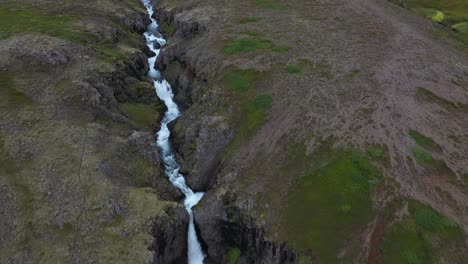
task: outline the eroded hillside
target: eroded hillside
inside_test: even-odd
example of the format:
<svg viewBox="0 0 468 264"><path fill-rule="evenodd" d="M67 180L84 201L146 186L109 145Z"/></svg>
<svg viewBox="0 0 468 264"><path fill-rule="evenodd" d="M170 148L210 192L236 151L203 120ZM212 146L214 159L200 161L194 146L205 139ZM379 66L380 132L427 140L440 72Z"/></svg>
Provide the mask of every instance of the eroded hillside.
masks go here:
<svg viewBox="0 0 468 264"><path fill-rule="evenodd" d="M169 39L159 61L167 77L178 89L177 98L187 109L174 127L180 155L190 182L196 189L209 191L195 215L209 256L215 264L234 259L242 263L417 263L462 263L466 257L467 201L466 177L467 173L467 60L459 33L387 1L160 1L158 17ZM462 2L459 13L467 12Z"/></svg>
<svg viewBox="0 0 468 264"><path fill-rule="evenodd" d="M146 27L145 12L137 1L26 1L0 1L0 229L0 263L147 263L160 258L156 248L163 239L155 240L153 236L162 237L161 232L170 230L167 239L183 244L187 219L183 207L173 200L178 197L162 174L153 135L159 121L159 112L165 109L156 98L152 84L146 77L147 66L142 35ZM178 255L184 257L183 247Z"/></svg>
<svg viewBox="0 0 468 264"><path fill-rule="evenodd" d="M175 98L184 113L172 126L174 147L185 176L193 190L207 192L195 211L195 220L208 263L462 263L468 256L466 249L468 225L467 153L468 69L465 26L468 11L462 1L324 0L303 1L295 0L158 0L156 16L167 42L156 63L175 90ZM186 263L187 216L180 202L181 197L163 176L154 137L163 109L146 74L148 52L142 36L148 21L138 0L61 0L0 1L0 263Z"/></svg>

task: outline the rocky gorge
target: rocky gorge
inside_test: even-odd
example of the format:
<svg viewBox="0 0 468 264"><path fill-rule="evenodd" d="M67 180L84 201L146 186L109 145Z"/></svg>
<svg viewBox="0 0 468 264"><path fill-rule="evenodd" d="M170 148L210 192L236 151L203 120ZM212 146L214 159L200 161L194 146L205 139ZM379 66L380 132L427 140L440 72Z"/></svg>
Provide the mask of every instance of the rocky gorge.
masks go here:
<svg viewBox="0 0 468 264"><path fill-rule="evenodd" d="M152 0L159 29L166 39L155 64L171 86L182 116L169 124L173 151L190 188L205 195L194 209L195 226L205 257L204 263L462 263L466 256L467 205L466 174L467 61L462 43L445 36L440 25L388 1L279 1ZM150 69L147 59L154 56L142 36L150 22L140 1L60 1L0 1L2 25L15 24L0 31L0 154L0 263L187 263L189 217L183 205L183 194L173 187L166 177L155 134L167 108L156 95L147 73Z"/></svg>

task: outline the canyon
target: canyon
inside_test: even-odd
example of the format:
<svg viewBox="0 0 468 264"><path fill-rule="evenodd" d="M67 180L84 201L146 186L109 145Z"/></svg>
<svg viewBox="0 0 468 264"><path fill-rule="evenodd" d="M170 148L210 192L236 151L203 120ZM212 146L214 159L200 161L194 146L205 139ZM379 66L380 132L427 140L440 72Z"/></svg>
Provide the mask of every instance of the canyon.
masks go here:
<svg viewBox="0 0 468 264"><path fill-rule="evenodd" d="M0 2L0 263L372 263L462 263L468 256L466 246L468 226L467 159L468 62L463 25L467 7L462 4L454 12L441 5L416 7L417 1L351 0L282 1L278 0L155 0L100 0L92 3L82 0L25 0Z"/></svg>

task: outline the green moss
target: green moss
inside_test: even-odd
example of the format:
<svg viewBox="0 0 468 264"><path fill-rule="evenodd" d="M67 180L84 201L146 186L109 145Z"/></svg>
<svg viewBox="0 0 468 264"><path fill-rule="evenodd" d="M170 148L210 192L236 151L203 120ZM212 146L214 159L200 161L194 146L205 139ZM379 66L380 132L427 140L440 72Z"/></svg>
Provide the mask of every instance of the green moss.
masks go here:
<svg viewBox="0 0 468 264"><path fill-rule="evenodd" d="M291 50L291 47L287 46L276 46L272 48L272 51L279 53L283 53L288 51Z"/></svg>
<svg viewBox="0 0 468 264"><path fill-rule="evenodd" d="M272 104L272 100L271 96L267 95L259 95L250 103L248 107L247 122L247 132L250 133L254 131L264 123L265 123L266 119L266 111L270 108Z"/></svg>
<svg viewBox="0 0 468 264"><path fill-rule="evenodd" d="M451 28L456 31L460 33L467 34L468 34L468 22L463 22L455 24L451 27Z"/></svg>
<svg viewBox="0 0 468 264"><path fill-rule="evenodd" d="M289 64L291 65L287 65L287 71L292 74L298 74L302 72L302 67L300 65L296 64Z"/></svg>
<svg viewBox="0 0 468 264"><path fill-rule="evenodd" d="M466 106L456 104L443 98L436 95L430 91L422 87L417 87L417 91L416 95L427 99L432 101L449 110L452 110L462 108Z"/></svg>
<svg viewBox="0 0 468 264"><path fill-rule="evenodd" d="M255 0L256 5L260 6L260 7L272 9L279 10L283 9L287 6L284 4L283 4L281 0Z"/></svg>
<svg viewBox="0 0 468 264"><path fill-rule="evenodd" d="M297 187L288 194L286 210L283 220L283 230L281 231L294 248L301 251L313 250L322 263L338 263L337 254L346 239L350 237L352 233L370 221L372 210L372 203L370 197L371 186L376 179L380 177L378 170L371 165L365 155L358 151L333 149L330 145L326 144L313 154L314 158L308 162L314 164L315 169L300 179Z"/></svg>
<svg viewBox="0 0 468 264"><path fill-rule="evenodd" d="M412 150L412 152L416 160L419 164L424 164L429 163L433 161L431 154L430 154L420 147L413 147Z"/></svg>
<svg viewBox="0 0 468 264"><path fill-rule="evenodd" d="M126 112L130 120L136 123L140 127L144 129L151 130L155 128L157 124L159 119L159 114L157 105L150 105L139 103L126 103L121 106Z"/></svg>
<svg viewBox="0 0 468 264"><path fill-rule="evenodd" d="M242 107L241 116L239 123L236 128L236 134L230 145L226 151L224 159L228 156L240 145L250 138L253 133L267 121L267 111L271 108L273 100L270 95L258 95L252 100L246 103Z"/></svg>
<svg viewBox="0 0 468 264"><path fill-rule="evenodd" d="M128 55L116 46L110 38L99 39L79 24L80 17L76 16L69 16L61 14L57 14L51 13L47 10L41 10L34 6L16 3L0 4L0 39L5 39L15 34L36 32L63 39L76 42L88 47L97 51L100 59L109 62L121 61L125 62L128 61ZM139 37L128 31L127 38L120 40L123 42L128 42Z"/></svg>
<svg viewBox="0 0 468 264"><path fill-rule="evenodd" d="M257 37L251 37L249 38L243 38L235 40L232 40L228 42L224 45L223 51L228 54L234 54L238 53L254 51L259 50L269 50L273 48L274 44L269 40Z"/></svg>
<svg viewBox="0 0 468 264"><path fill-rule="evenodd" d="M236 92L245 92L253 88L257 79L259 78L259 72L255 70L251 69L245 70L234 67L229 70L225 73L224 79L227 86L229 90Z"/></svg>
<svg viewBox="0 0 468 264"><path fill-rule="evenodd" d="M168 37L171 37L175 32L177 28L176 27L173 23L169 24L165 22L163 22L159 25L160 27L161 33Z"/></svg>
<svg viewBox="0 0 468 264"><path fill-rule="evenodd" d="M118 62L128 62L129 58L127 54L121 50L120 51L119 47L109 43L96 43L92 44L88 44L86 45L96 50L100 59L111 63Z"/></svg>
<svg viewBox="0 0 468 264"><path fill-rule="evenodd" d="M425 17L435 22L443 24L455 30L452 34L448 34L462 41L463 43L468 44L468 32L464 29L464 23L468 23L468 1L462 0L446 0L442 1L436 0L401 0L404 6L415 11ZM461 30L457 30L458 26Z"/></svg>
<svg viewBox="0 0 468 264"><path fill-rule="evenodd" d="M435 22L441 23L442 22L446 19L446 15L442 12L438 10L430 8L422 8L420 10L426 18L430 19Z"/></svg>
<svg viewBox="0 0 468 264"><path fill-rule="evenodd" d="M139 227L151 226L151 219L165 212L168 203L163 202L158 200L156 193L150 188L129 188L124 194L124 199L128 212L128 216L118 216L113 218L111 222L104 223L97 231L101 241L99 245L96 249L96 253L99 259L104 263L145 263L152 254L147 250L153 238L150 233L150 228L135 229Z"/></svg>
<svg viewBox="0 0 468 264"><path fill-rule="evenodd" d="M14 34L20 33L37 32L46 34L52 36L74 41L78 40L82 40L86 37L83 33L83 29L77 26L78 17L52 14L24 5L16 3L4 3L0 5L0 39L4 39L9 37Z"/></svg>
<svg viewBox="0 0 468 264"><path fill-rule="evenodd" d="M165 76L169 82L175 82L185 70L183 65L180 61L176 60L173 60L167 67L165 72Z"/></svg>
<svg viewBox="0 0 468 264"><path fill-rule="evenodd" d="M333 73L332 75L331 70L329 64L325 61L321 61L317 63L316 62L315 69L321 78L327 79L331 79L333 77Z"/></svg>
<svg viewBox="0 0 468 264"><path fill-rule="evenodd" d="M447 20L468 20L468 12L465 10L468 10L468 2L463 0L446 0L442 1L438 0L403 0L409 8L419 10L427 13L424 14L433 15L429 17L431 18L435 15L437 11L443 13Z"/></svg>
<svg viewBox="0 0 468 264"><path fill-rule="evenodd" d="M373 145L369 148L368 153L369 157L373 159L380 159L384 157L386 152L386 148L379 145Z"/></svg>
<svg viewBox="0 0 468 264"><path fill-rule="evenodd" d="M239 258L241 254L241 252L239 248L230 248L226 256L227 260L227 264L235 264L237 263Z"/></svg>
<svg viewBox="0 0 468 264"><path fill-rule="evenodd" d="M428 263L428 252L427 246L424 240L418 232L417 228L413 221L404 221L404 222L396 224L392 227L391 231L386 235L383 246L382 255L382 263L395 264L393 263L412 264L421 264Z"/></svg>
<svg viewBox="0 0 468 264"><path fill-rule="evenodd" d="M248 16L250 17L245 17L241 19L240 19L239 23L242 24L252 23L257 22L261 20L261 18L256 16Z"/></svg>
<svg viewBox="0 0 468 264"><path fill-rule="evenodd" d="M313 263L310 257L306 256L302 255L304 256L300 256L299 259L298 264L308 264Z"/></svg>
<svg viewBox="0 0 468 264"><path fill-rule="evenodd" d="M410 129L409 134L416 142L416 143L422 147L429 149L437 149L441 148L432 140L432 138L426 136L419 132L415 130L411 130Z"/></svg>
<svg viewBox="0 0 468 264"><path fill-rule="evenodd" d="M399 222L393 225L385 235L382 250L382 264L405 263L411 264L414 263L437 263L437 260L442 256L450 263L457 263L456 259L463 259L463 251L461 250L464 246L464 242L463 231L451 220L439 214L429 207L410 199L409 206L410 215Z"/></svg>
<svg viewBox="0 0 468 264"><path fill-rule="evenodd" d="M29 104L33 102L30 98L16 88L14 82L14 75L9 72L0 72L0 106L19 107Z"/></svg>

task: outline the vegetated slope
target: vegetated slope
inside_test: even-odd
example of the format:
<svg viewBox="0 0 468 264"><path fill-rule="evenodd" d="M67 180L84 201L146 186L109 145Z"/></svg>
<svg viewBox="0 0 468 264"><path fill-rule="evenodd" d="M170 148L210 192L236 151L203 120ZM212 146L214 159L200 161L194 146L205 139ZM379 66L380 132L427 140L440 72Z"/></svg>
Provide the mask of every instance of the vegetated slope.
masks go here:
<svg viewBox="0 0 468 264"><path fill-rule="evenodd" d="M145 12L137 1L71 1L24 0L0 2L0 263L144 263L169 263L174 255L184 258L185 227L188 220L182 206L173 201L178 196L162 174L152 132L156 130L163 107L156 97L151 83L145 76L147 70L146 57L140 49L145 45L141 35L146 26ZM170 246L175 242L182 246L161 260L164 247L161 243ZM166 236L169 242L154 239L155 234L160 237Z"/></svg>
<svg viewBox="0 0 468 264"><path fill-rule="evenodd" d="M175 88L177 99L186 110L174 126L176 146L190 183L195 189L209 191L195 214L209 258L212 262L325 263L429 263L439 261L443 263L462 263L467 256L464 242L468 228L466 178L468 79L468 60L459 49L461 42L434 35L434 23L387 1L299 1L261 0L225 1L158 1L158 17L169 40L158 62Z"/></svg>

